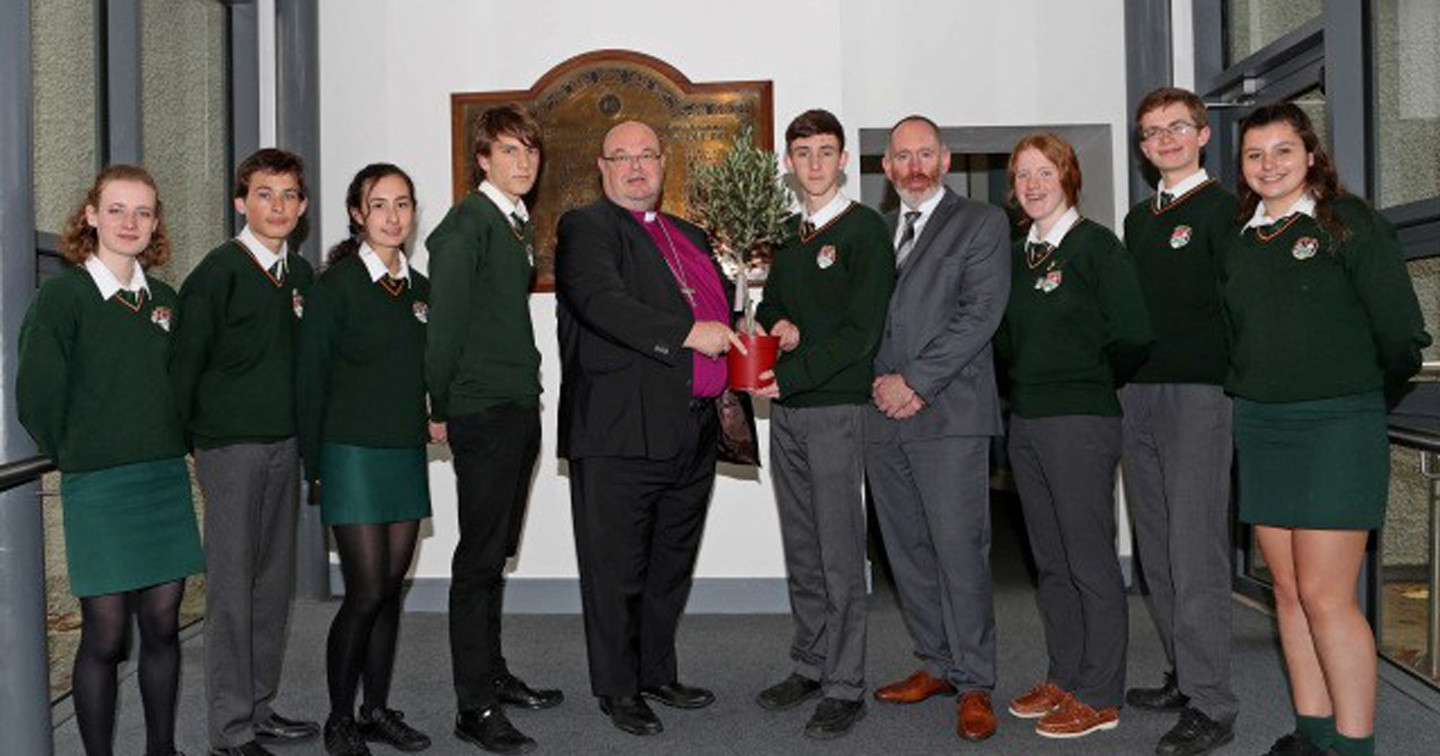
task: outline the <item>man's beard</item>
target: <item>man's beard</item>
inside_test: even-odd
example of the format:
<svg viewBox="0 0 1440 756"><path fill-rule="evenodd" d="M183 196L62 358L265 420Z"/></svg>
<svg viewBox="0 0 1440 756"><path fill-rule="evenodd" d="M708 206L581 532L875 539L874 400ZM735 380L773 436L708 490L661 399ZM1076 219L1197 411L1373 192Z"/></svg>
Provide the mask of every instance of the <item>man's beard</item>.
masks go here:
<svg viewBox="0 0 1440 756"><path fill-rule="evenodd" d="M920 172L912 172L903 177L903 181L895 185L896 191L907 206L916 207L931 196L939 188L940 180L938 171L934 173ZM917 188L908 188L916 185L915 179L924 179L923 183Z"/></svg>

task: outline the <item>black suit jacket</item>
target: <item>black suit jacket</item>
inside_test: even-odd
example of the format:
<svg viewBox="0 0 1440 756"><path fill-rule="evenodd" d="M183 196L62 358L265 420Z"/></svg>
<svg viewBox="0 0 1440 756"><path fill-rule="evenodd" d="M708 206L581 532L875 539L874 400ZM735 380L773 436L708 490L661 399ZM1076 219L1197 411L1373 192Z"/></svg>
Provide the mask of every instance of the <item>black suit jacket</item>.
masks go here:
<svg viewBox="0 0 1440 756"><path fill-rule="evenodd" d="M558 438L558 456L569 459L609 456L667 459L679 453L686 434L694 431L688 415L693 381L693 352L682 345L694 323L694 316L662 254L642 225L625 209L603 197L587 206L566 212L559 222L555 267L562 374ZM667 216L702 252L712 252L703 230L673 216ZM728 301L733 301L733 286L717 268Z"/></svg>

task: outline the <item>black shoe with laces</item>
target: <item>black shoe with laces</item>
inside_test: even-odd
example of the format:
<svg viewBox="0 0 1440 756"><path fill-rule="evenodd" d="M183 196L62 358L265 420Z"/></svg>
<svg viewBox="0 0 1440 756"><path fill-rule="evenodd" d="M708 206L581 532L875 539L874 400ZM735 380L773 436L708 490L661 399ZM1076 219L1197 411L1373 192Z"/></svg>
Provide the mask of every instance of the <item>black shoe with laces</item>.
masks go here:
<svg viewBox="0 0 1440 756"><path fill-rule="evenodd" d="M1178 723L1160 739L1155 751L1158 756L1199 756L1210 752L1232 741L1234 736L1232 724L1217 722L1193 707L1188 707L1181 711Z"/></svg>
<svg viewBox="0 0 1440 756"><path fill-rule="evenodd" d="M847 700L825 697L818 704L812 716L805 726L804 733L807 737L824 740L837 738L847 734L853 725L865 717L866 707L863 700Z"/></svg>
<svg viewBox="0 0 1440 756"><path fill-rule="evenodd" d="M326 753L330 756L371 756L371 752L366 744L357 727L355 720L350 715L338 715L332 714L325 723L323 733Z"/></svg>
<svg viewBox="0 0 1440 756"><path fill-rule="evenodd" d="M1325 752L1315 746L1308 736L1296 730L1279 738L1263 756L1325 756Z"/></svg>
<svg viewBox="0 0 1440 756"><path fill-rule="evenodd" d="M1150 711L1170 711L1179 712L1188 706L1189 698L1179 690L1175 673L1171 671L1165 673L1162 686L1158 688L1132 688L1126 692L1125 701L1129 706Z"/></svg>
<svg viewBox="0 0 1440 756"><path fill-rule="evenodd" d="M387 744L403 752L418 752L431 746L431 740L427 735L404 723L404 714L399 711L382 707L371 710L362 709L358 723L359 731L367 741Z"/></svg>
<svg viewBox="0 0 1440 756"><path fill-rule="evenodd" d="M486 708L461 711L457 716L454 733L460 739L493 753L508 754L521 754L530 752L536 748L536 742L516 729L508 720L501 705L496 704Z"/></svg>
<svg viewBox="0 0 1440 756"><path fill-rule="evenodd" d="M756 698L757 705L767 710L774 711L787 710L820 693L821 685L818 681L793 673L784 680L761 691Z"/></svg>

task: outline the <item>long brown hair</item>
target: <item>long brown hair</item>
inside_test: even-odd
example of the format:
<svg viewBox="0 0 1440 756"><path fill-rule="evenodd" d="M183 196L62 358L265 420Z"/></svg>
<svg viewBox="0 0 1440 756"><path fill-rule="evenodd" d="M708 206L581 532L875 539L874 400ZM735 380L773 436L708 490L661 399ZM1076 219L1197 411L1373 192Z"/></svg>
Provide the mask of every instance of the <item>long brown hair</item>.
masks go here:
<svg viewBox="0 0 1440 756"><path fill-rule="evenodd" d="M86 221L86 208L100 209L100 196L105 186L112 181L135 181L148 186L155 194L154 210L156 223L149 245L138 257L139 264L145 269L165 264L171 256L171 247L165 224L162 204L156 183L150 173L142 167L129 164L112 164L101 170L80 205L68 218L58 242L58 251L69 262L79 265L94 253L98 246L98 232Z"/></svg>
<svg viewBox="0 0 1440 756"><path fill-rule="evenodd" d="M364 231L363 224L355 219L354 214L359 213L362 218L368 216L367 199L372 188L380 179L393 175L398 176L406 183L412 205L416 202L415 191L412 179L404 170L393 164L387 163L374 163L366 166L357 173L350 184L346 196L346 210L349 236L331 247L327 254L326 265L332 265L340 260L357 252L360 248Z"/></svg>
<svg viewBox="0 0 1440 756"><path fill-rule="evenodd" d="M1297 105L1286 102L1257 107L1241 124L1239 136L1240 148L1237 155L1237 174L1242 177L1239 183L1239 206L1236 217L1237 224L1243 225L1252 217L1261 199L1244 179L1244 137L1249 130L1279 123L1289 124L1300 138L1306 152L1313 157L1313 164L1308 167L1305 178L1306 189L1316 201L1316 220L1319 226L1337 242L1343 241L1349 234L1341 220L1334 212L1333 201L1346 192L1340 181L1332 160L1325 150L1309 116Z"/></svg>

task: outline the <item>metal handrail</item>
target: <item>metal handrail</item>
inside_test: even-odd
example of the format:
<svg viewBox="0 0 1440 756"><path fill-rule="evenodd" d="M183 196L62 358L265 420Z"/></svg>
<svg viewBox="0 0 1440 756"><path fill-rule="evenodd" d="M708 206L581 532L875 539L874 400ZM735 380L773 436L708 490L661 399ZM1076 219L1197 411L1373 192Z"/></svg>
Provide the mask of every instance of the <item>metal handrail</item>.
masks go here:
<svg viewBox="0 0 1440 756"><path fill-rule="evenodd" d="M43 456L36 456L0 465L0 492L25 484L55 469L55 464L50 458Z"/></svg>

